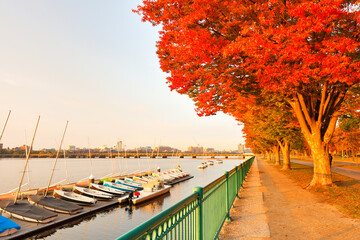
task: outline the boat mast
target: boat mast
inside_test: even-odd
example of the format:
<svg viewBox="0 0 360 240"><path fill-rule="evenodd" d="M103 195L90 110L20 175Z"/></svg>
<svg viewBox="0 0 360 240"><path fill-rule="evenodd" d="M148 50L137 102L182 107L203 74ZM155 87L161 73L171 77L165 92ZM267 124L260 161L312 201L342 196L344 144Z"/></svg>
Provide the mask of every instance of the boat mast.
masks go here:
<svg viewBox="0 0 360 240"><path fill-rule="evenodd" d="M39 115L37 122L34 133L29 150L26 156L26 160L25 164L21 178L18 189L15 196L14 203L15 205L17 201L17 200L21 187L24 176L26 170L30 155L32 150L33 144L35 137L39 122L40 118L40 116Z"/></svg>
<svg viewBox="0 0 360 240"><path fill-rule="evenodd" d="M53 167L49 180L46 190L44 194L44 197L46 197L48 192L49 187L51 183L51 182L54 172L56 165L61 149L64 137L67 129L68 123L70 121L67 121L66 124L63 134L57 153L53 166Z"/></svg>
<svg viewBox="0 0 360 240"><path fill-rule="evenodd" d="M11 114L11 110L10 109L6 120L3 128L0 136L0 142L1 140L6 127L10 114Z"/></svg>

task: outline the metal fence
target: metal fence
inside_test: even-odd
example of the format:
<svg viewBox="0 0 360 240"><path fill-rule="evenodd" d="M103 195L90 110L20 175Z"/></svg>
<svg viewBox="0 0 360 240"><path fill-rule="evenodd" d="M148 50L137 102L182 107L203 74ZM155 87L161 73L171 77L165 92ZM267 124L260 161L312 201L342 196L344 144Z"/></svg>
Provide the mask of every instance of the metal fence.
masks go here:
<svg viewBox="0 0 360 240"><path fill-rule="evenodd" d="M152 240L163 239L170 240L177 239L192 240L190 239L200 240L217 239L220 231L225 221L231 221L230 213L230 209L242 186L246 176L254 160L254 156L247 160L211 183L204 187L195 187L192 194L178 203L150 219L146 222L118 238L118 240L124 240L137 239Z"/></svg>

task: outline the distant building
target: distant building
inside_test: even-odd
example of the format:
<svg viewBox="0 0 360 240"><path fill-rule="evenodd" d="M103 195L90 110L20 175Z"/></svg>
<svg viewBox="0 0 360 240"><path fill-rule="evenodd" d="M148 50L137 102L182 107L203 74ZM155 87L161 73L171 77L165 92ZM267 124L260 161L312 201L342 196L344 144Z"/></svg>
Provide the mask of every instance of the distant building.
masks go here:
<svg viewBox="0 0 360 240"><path fill-rule="evenodd" d="M215 149L213 148L206 148L205 151L207 153L214 153L215 151Z"/></svg>
<svg viewBox="0 0 360 240"><path fill-rule="evenodd" d="M73 145L68 145L66 148L66 150L71 151L75 151L76 149L77 148Z"/></svg>
<svg viewBox="0 0 360 240"><path fill-rule="evenodd" d="M116 143L116 147L115 147L117 151L121 151L122 149L122 145L123 147L122 142L123 141L119 141Z"/></svg>
<svg viewBox="0 0 360 240"><path fill-rule="evenodd" d="M3 149L3 143L0 143L0 151L4 150Z"/></svg>
<svg viewBox="0 0 360 240"><path fill-rule="evenodd" d="M238 147L238 153L243 154L245 153L244 148L245 150L245 145L243 144L239 144Z"/></svg>
<svg viewBox="0 0 360 240"><path fill-rule="evenodd" d="M192 147L188 147L187 149L189 151L187 152L194 153L198 154L203 153L204 150L203 147L198 146L196 147L190 146Z"/></svg>
<svg viewBox="0 0 360 240"><path fill-rule="evenodd" d="M163 152L161 153L170 152L168 153L176 152L179 150L168 146L158 146L160 147L155 147L154 150L154 152Z"/></svg>

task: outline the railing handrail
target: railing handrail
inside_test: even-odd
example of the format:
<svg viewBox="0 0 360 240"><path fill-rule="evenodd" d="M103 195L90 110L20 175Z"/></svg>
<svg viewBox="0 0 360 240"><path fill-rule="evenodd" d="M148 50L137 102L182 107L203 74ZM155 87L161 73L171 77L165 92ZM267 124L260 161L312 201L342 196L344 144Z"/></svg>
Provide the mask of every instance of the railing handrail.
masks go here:
<svg viewBox="0 0 360 240"><path fill-rule="evenodd" d="M164 218L169 218L167 217L172 216L186 205L197 199L197 193L192 193L191 195L167 209L154 216L154 217L123 235L119 238L117 239L136 239L142 236L148 232L143 230L145 229L150 230L162 223Z"/></svg>
<svg viewBox="0 0 360 240"><path fill-rule="evenodd" d="M192 211L196 209L201 209L204 201L209 198L209 196L213 194L226 182L226 216L221 216L221 224L216 226L216 237L220 230L225 220L231 220L229 213L234 200L238 195L238 191L242 184L245 177L251 166L254 157L251 157L244 162L238 165L220 177L204 187L198 187L194 188L194 192L190 195L174 205L158 214L137 227L131 230L118 238L119 240L144 238L147 234L152 233L158 228L160 229L162 224L172 221L171 218L178 217L180 212L183 215L185 206L187 210L192 209L186 214L194 214ZM229 179L236 176L236 183L232 190L233 192L236 186L236 194L230 197L228 193L229 189ZM202 211L195 213L198 217L197 218L201 223L196 226L202 226ZM167 227L169 228L168 232L175 228L177 224L180 224L180 220L173 225ZM201 233L196 234L196 239L203 239L203 234L200 228ZM192 227L186 231L195 236ZM182 216L184 218L187 216Z"/></svg>

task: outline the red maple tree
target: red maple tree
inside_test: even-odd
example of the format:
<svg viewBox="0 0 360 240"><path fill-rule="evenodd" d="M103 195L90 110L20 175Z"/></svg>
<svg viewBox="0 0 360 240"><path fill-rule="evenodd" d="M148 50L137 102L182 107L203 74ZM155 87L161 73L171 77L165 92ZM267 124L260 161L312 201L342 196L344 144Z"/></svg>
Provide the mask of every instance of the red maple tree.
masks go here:
<svg viewBox="0 0 360 240"><path fill-rule="evenodd" d="M314 175L310 186L332 184L331 173L328 155L329 142L334 132L339 110L349 89L359 85L360 80L359 45L359 12L356 1L344 0L262 0L255 1L241 0L144 0L136 11L142 15L144 21L148 21L155 25L161 25L160 38L157 44L161 67L166 72L170 74L167 80L171 89L190 96L195 102L199 116L214 114L218 111L227 111L229 105L242 96L269 94L288 103L296 115L305 138L311 149L314 166Z"/></svg>

